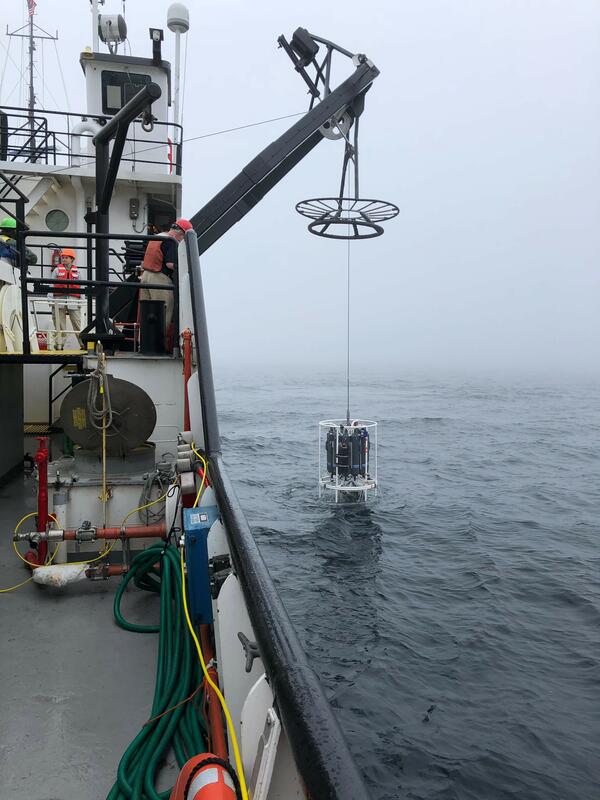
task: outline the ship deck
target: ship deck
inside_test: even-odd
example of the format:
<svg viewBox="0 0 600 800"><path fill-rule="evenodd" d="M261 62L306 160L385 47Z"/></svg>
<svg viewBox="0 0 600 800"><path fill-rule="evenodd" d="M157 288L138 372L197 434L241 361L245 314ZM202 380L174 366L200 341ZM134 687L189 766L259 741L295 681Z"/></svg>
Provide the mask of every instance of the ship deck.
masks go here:
<svg viewBox="0 0 600 800"><path fill-rule="evenodd" d="M0 663L0 704L3 712L0 730L0 796L38 800L98 800L107 796L123 752L149 715L153 694L157 636L128 633L115 624L111 607L117 580L76 583L60 590L31 583L1 596L0 634L3 645ZM36 509L31 479L20 477L0 488L0 589L25 581L29 574L26 567L16 558L12 546L12 532L20 517ZM132 589L124 602L124 611L132 621L148 622L158 610L157 597Z"/></svg>

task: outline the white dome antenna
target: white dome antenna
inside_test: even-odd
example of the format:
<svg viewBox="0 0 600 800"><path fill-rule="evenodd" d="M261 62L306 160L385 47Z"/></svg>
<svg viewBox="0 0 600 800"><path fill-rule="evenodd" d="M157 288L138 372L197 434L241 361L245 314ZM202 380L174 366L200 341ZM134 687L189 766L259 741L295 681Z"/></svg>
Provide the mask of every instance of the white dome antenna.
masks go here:
<svg viewBox="0 0 600 800"><path fill-rule="evenodd" d="M175 2L170 5L167 12L167 25L170 31L175 33L176 44L175 59L175 74L173 108L173 123L177 126L180 122L179 116L180 100L180 41L181 35L188 32L190 26L188 8L182 3ZM174 133L174 142L181 143L181 130L176 126Z"/></svg>
<svg viewBox="0 0 600 800"><path fill-rule="evenodd" d="M187 8L184 4L175 2L170 5L167 12L167 23L169 30L177 34L186 33L189 29L189 12Z"/></svg>

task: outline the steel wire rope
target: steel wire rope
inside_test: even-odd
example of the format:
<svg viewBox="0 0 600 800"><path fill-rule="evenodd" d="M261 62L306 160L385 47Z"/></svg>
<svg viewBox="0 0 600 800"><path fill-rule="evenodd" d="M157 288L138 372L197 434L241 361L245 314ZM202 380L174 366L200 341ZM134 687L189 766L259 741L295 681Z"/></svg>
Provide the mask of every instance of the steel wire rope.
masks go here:
<svg viewBox="0 0 600 800"><path fill-rule="evenodd" d="M55 39L52 39L53 43L58 66L61 79L66 102L67 108L70 113L71 110L70 101L65 80L61 61L58 52L58 50Z"/></svg>
<svg viewBox="0 0 600 800"><path fill-rule="evenodd" d="M187 138L182 140L182 143L187 143L224 134L258 126L298 116L305 115L305 111L291 114L242 125L231 128ZM78 169L89 166L95 162L95 155L86 156L85 154L80 154L76 157L80 159L86 159L86 163L75 164L71 164L44 172L45 175L52 175L72 169ZM163 143L137 151L139 155L146 152L164 147Z"/></svg>
<svg viewBox="0 0 600 800"><path fill-rule="evenodd" d="M180 121L181 129L183 129L183 125L185 102L185 92L186 88L187 68L188 46L189 37L186 36L185 41L184 61L183 80L182 85L181 104Z"/></svg>
<svg viewBox="0 0 600 800"><path fill-rule="evenodd" d="M44 63L42 59L42 70L41 74L36 64L34 64L34 70L36 74L40 79L42 83L42 88L44 92L47 91L51 99L57 107L60 105L57 100L53 93L49 87L46 83L44 75ZM42 107L45 103L45 94L42 97Z"/></svg>
<svg viewBox="0 0 600 800"><path fill-rule="evenodd" d="M11 63L20 74L19 79L20 82L24 77L24 71L16 62L10 55L10 41L8 49L0 38L0 46L6 51L7 55L5 61L6 66L6 61L10 59ZM4 73L0 80L4 80ZM2 84L0 82L0 89ZM21 42L21 48L23 45Z"/></svg>
<svg viewBox="0 0 600 800"><path fill-rule="evenodd" d="M6 51L6 55L0 76L0 96L2 96L2 91L4 80L6 73L6 68L8 61L10 44L10 40L8 49L2 42L2 45Z"/></svg>
<svg viewBox="0 0 600 800"><path fill-rule="evenodd" d="M348 222L348 235L346 251L346 424L350 426L350 230L351 226ZM348 176L348 194L352 194L350 188L350 184L352 180L352 172Z"/></svg>

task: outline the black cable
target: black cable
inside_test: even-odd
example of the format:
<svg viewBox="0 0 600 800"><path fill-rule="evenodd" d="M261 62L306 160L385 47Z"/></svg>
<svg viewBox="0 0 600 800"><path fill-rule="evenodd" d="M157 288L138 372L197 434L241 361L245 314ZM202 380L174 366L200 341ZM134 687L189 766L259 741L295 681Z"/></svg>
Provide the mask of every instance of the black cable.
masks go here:
<svg viewBox="0 0 600 800"><path fill-rule="evenodd" d="M234 784L237 800L241 800L242 797L241 790L238 778L230 763L222 759L215 756L209 756L201 761L193 767L187 780L182 797L187 798L192 782L199 771L205 766L213 764L223 767L231 777Z"/></svg>

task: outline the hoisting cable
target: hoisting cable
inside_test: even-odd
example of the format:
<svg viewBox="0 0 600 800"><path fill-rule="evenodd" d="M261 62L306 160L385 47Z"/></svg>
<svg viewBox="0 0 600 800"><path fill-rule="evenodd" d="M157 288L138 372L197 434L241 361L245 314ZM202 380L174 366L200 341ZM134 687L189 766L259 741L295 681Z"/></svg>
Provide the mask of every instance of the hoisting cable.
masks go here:
<svg viewBox="0 0 600 800"><path fill-rule="evenodd" d="M348 426L351 424L350 411L350 300L351 296L350 291L351 287L350 276L350 254L351 226L349 223L347 229L347 377L347 407L346 422ZM358 136L359 118L357 117L355 121L354 134L354 140L352 148L352 155L351 159L354 166L354 197L359 198L359 180L358 157ZM344 137L346 140L346 150L350 144L348 138ZM349 204L348 213L352 205Z"/></svg>
<svg viewBox="0 0 600 800"><path fill-rule="evenodd" d="M350 344L350 237L347 240L347 376L347 411L346 420L348 427L350 424Z"/></svg>

